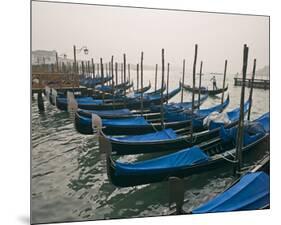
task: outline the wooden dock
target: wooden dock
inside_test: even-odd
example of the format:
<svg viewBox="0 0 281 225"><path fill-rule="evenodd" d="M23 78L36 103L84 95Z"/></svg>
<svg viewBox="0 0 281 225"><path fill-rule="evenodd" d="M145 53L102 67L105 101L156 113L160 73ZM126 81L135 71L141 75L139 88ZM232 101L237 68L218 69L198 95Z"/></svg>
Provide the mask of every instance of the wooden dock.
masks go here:
<svg viewBox="0 0 281 225"><path fill-rule="evenodd" d="M265 90L270 88L270 80L260 79L254 79L253 86L254 88L265 89ZM242 86L243 81L242 78L235 77L234 80L234 85L237 86ZM245 81L245 86L247 87L251 87L251 79L247 78Z"/></svg>

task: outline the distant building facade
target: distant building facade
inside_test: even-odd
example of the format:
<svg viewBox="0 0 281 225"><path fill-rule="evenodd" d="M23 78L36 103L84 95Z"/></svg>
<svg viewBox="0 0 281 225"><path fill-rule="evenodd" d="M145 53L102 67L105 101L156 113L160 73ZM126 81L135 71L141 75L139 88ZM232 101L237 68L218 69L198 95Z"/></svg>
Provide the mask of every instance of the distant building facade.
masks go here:
<svg viewBox="0 0 281 225"><path fill-rule="evenodd" d="M49 64L55 64L56 62L56 52L55 50L51 51L45 50L34 50L36 51L32 51L32 65ZM58 56L59 63L63 63L61 62L67 63L72 62L74 61L65 57L67 57L66 55L63 57Z"/></svg>

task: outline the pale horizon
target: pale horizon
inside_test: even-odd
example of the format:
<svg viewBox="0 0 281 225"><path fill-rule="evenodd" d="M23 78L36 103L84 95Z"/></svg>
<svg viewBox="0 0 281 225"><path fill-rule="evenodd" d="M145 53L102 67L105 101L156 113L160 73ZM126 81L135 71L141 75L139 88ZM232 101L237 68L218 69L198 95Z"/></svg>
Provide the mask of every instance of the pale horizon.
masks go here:
<svg viewBox="0 0 281 225"><path fill-rule="evenodd" d="M122 61L123 53L126 53L128 63L134 64L139 63L141 51L144 51L144 65L161 64L161 49L165 48L165 61L170 63L172 67L181 67L183 58L187 63L187 70L191 70L194 54L194 45L198 43L198 55L197 62L203 61L203 71L223 72L224 60L228 59L228 73L234 73L241 72L242 66L242 57L243 45L247 44L249 48L249 55L248 72L252 68L253 59L257 58L257 69L262 68L269 65L269 17L263 16L222 14L181 11L146 9L104 6L63 3L32 2L32 50L55 50L62 54L66 54L69 59L73 58L73 44L78 48L86 45L89 50L89 55L77 54L77 60L87 60L94 58L96 62L101 56L105 61L110 61L112 54L116 61Z"/></svg>

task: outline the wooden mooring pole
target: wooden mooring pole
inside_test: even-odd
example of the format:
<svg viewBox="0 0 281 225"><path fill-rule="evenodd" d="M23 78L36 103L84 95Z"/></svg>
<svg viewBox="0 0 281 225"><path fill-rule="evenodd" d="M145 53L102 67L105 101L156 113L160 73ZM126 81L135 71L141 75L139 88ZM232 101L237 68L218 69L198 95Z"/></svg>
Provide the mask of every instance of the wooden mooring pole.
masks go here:
<svg viewBox="0 0 281 225"><path fill-rule="evenodd" d="M155 71L155 92L157 89L157 74L158 68L158 64L156 64Z"/></svg>
<svg viewBox="0 0 281 225"><path fill-rule="evenodd" d="M56 51L56 72L59 72L59 66L58 53Z"/></svg>
<svg viewBox="0 0 281 225"><path fill-rule="evenodd" d="M195 82L196 68L197 56L198 46L196 43L195 48L194 62L193 65L193 79L191 80L193 80L192 84L193 82L192 89L192 102L191 117L191 141L193 138L193 120L194 114L193 116L194 112L194 96L195 98L194 94L196 93L194 93L195 87Z"/></svg>
<svg viewBox="0 0 281 225"><path fill-rule="evenodd" d="M143 52L141 52L141 90L143 87ZM143 92L141 92L141 114L143 117L143 106L144 108L143 103Z"/></svg>
<svg viewBox="0 0 281 225"><path fill-rule="evenodd" d="M198 110L200 108L201 94L201 86L202 72L203 63L201 60L200 64L200 68L199 79L199 86L198 101Z"/></svg>
<svg viewBox="0 0 281 225"><path fill-rule="evenodd" d="M124 52L123 57L123 64L124 78L124 83L126 83L126 71L127 67L126 62L126 55ZM125 96L126 95L126 91L127 92L125 87L125 85L123 89L124 91Z"/></svg>
<svg viewBox="0 0 281 225"><path fill-rule="evenodd" d="M137 90L139 90L139 64L137 64Z"/></svg>
<svg viewBox="0 0 281 225"><path fill-rule="evenodd" d="M117 86L118 84L118 64L116 61L115 66L115 76L116 82L115 82Z"/></svg>
<svg viewBox="0 0 281 225"><path fill-rule="evenodd" d="M114 104L115 102L115 88L114 84L115 86L114 81L114 56L112 56L111 59L111 69L112 83L112 87L113 101L113 105L116 105Z"/></svg>
<svg viewBox="0 0 281 225"><path fill-rule="evenodd" d="M244 118L244 105L245 89L245 85L247 69L248 57L248 52L249 50L246 44L244 45L243 54L243 64L242 75L243 81L241 89L240 108L240 113L239 118L237 135L236 140L236 168L235 172L239 174L240 174L242 165L242 152L244 139L243 141Z"/></svg>
<svg viewBox="0 0 281 225"><path fill-rule="evenodd" d="M40 91L39 90L37 99L38 107L39 111L44 111L45 110L43 96L42 95L42 91Z"/></svg>
<svg viewBox="0 0 281 225"><path fill-rule="evenodd" d="M250 120L251 110L252 104L253 86L255 85L253 85L255 77L256 67L256 59L254 59L253 67L252 76L251 83L251 87L249 97L249 108L247 118L247 120Z"/></svg>
<svg viewBox="0 0 281 225"><path fill-rule="evenodd" d="M221 101L221 104L223 104L224 100L224 96L225 90L224 92L225 86L226 75L227 67L227 60L225 60L224 70L223 85L223 89Z"/></svg>
<svg viewBox="0 0 281 225"><path fill-rule="evenodd" d="M169 91L169 75L170 63L168 63L167 66L167 88L166 92L167 94L167 98L166 102L168 105L169 97L168 99Z"/></svg>
<svg viewBox="0 0 281 225"><path fill-rule="evenodd" d="M100 71L99 68L99 64L97 62L97 77L101 77Z"/></svg>
<svg viewBox="0 0 281 225"><path fill-rule="evenodd" d="M120 67L121 65L121 84L125 83L124 82L123 68L123 63L121 63Z"/></svg>
<svg viewBox="0 0 281 225"><path fill-rule="evenodd" d="M92 78L95 79L95 67L94 60L92 57L91 61L92 65L92 74L93 74Z"/></svg>
<svg viewBox="0 0 281 225"><path fill-rule="evenodd" d="M104 81L104 75L103 62L101 57L100 59L100 64L101 72L102 86L103 87L105 82ZM102 93L102 99L104 102L104 90Z"/></svg>
<svg viewBox="0 0 281 225"><path fill-rule="evenodd" d="M130 69L130 64L128 64L128 76L129 84L131 82Z"/></svg>
<svg viewBox="0 0 281 225"><path fill-rule="evenodd" d="M181 95L181 103L183 103L183 90L184 92L183 87L185 80L185 58L183 61L183 71L182 80Z"/></svg>
<svg viewBox="0 0 281 225"><path fill-rule="evenodd" d="M163 130L164 128L164 108L163 104L164 100L163 98L164 96L163 91L164 93L164 80L165 70L165 66L164 49L162 49L162 73L161 88L161 125Z"/></svg>

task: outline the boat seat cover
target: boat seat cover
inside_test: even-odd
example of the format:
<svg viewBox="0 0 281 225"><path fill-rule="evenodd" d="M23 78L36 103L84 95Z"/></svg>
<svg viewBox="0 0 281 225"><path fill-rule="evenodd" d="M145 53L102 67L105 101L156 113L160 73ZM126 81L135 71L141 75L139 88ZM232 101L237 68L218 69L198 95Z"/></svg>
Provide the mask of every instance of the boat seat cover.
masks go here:
<svg viewBox="0 0 281 225"><path fill-rule="evenodd" d="M149 125L149 123L143 118L145 117L134 117L132 118L113 119L103 119L102 122L104 126L121 126L142 125Z"/></svg>
<svg viewBox="0 0 281 225"><path fill-rule="evenodd" d="M249 173L242 177L239 182L238 182L224 192L218 195L213 199L199 207L191 212L197 214L202 213L221 212L225 212L243 210L256 210L266 206L269 204L270 194L270 181L269 177L266 173L262 172L257 172L253 173Z"/></svg>
<svg viewBox="0 0 281 225"><path fill-rule="evenodd" d="M133 163L122 163L117 161L115 162L116 170L116 175L148 175L161 172L171 172L181 168L191 166L195 164L203 162L208 161L209 158L199 147L195 146L190 148L185 149L178 152L166 155L156 158L144 161Z"/></svg>
<svg viewBox="0 0 281 225"><path fill-rule="evenodd" d="M173 129L169 128L161 131L157 131L157 132L140 135L130 135L123 137L109 138L112 140L114 140L124 142L147 142L160 140L164 140L175 139L177 136Z"/></svg>

